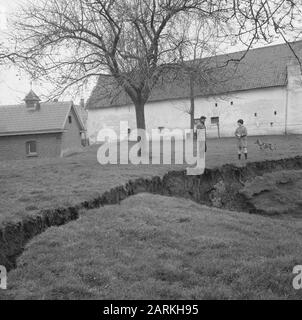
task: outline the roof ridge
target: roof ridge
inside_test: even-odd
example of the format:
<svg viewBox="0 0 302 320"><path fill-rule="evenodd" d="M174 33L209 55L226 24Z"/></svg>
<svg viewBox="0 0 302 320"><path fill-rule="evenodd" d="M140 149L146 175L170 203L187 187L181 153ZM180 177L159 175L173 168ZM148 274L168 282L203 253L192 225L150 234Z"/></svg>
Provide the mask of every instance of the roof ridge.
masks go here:
<svg viewBox="0 0 302 320"><path fill-rule="evenodd" d="M281 43L277 44L271 45L266 45L261 47L253 48L242 50L225 53L218 54L204 57L196 59L197 60L203 60L219 58L226 56L226 57L229 56L233 55L247 52L248 53L253 52L259 50L265 50L280 46L281 47L288 47L287 43ZM294 42L289 42L289 44L294 45L292 44L302 43L302 38L301 40L293 41ZM195 60L192 59L184 61L185 63L189 63L194 61Z"/></svg>
<svg viewBox="0 0 302 320"><path fill-rule="evenodd" d="M54 104L69 104L73 102L71 101L60 101L56 102L52 101L44 101L46 102L41 102L40 105L45 105L49 104L47 105ZM24 103L20 103L20 104L3 105L0 105L0 108L7 108L20 107L24 107L25 105Z"/></svg>
<svg viewBox="0 0 302 320"><path fill-rule="evenodd" d="M263 46L255 48L252 48L247 51L249 52L251 51L262 50L268 49L279 46L288 47L288 44L285 42L281 43L275 44L270 44ZM300 40L289 42L290 45L300 43L302 43L302 39ZM236 51L228 53L229 54L231 54L245 52L248 50L239 50L241 51ZM220 54L223 55L225 54Z"/></svg>

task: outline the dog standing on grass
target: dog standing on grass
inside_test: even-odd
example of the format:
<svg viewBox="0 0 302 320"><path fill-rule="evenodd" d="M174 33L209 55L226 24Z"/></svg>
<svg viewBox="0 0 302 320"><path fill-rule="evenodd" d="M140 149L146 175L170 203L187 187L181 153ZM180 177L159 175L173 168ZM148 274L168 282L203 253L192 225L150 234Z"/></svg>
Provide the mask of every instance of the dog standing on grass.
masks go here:
<svg viewBox="0 0 302 320"><path fill-rule="evenodd" d="M258 145L260 150L270 150L272 151L276 149L276 146L271 143L267 143L263 142L259 139L257 139L255 143L257 145Z"/></svg>

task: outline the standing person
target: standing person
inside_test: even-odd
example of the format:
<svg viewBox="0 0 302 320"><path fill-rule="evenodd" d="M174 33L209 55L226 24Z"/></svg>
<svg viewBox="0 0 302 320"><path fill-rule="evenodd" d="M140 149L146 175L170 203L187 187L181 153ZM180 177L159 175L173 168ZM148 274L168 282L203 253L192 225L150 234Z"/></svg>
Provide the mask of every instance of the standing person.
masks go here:
<svg viewBox="0 0 302 320"><path fill-rule="evenodd" d="M196 142L196 167L192 168L187 168L187 175L203 175L203 174L205 170L205 153L207 149L206 140L206 128L205 123L206 117L202 116L196 124L196 131L194 134L194 139L192 140L193 144L192 146L195 147L195 140ZM192 150L193 152L194 154L194 150ZM196 136L196 141L195 139Z"/></svg>
<svg viewBox="0 0 302 320"><path fill-rule="evenodd" d="M197 133L199 129L204 129L206 134L206 126L205 124L206 118L205 116L201 116L199 122L196 126L197 131ZM205 152L207 152L207 144L205 140Z"/></svg>
<svg viewBox="0 0 302 320"><path fill-rule="evenodd" d="M235 132L235 135L237 139L238 153L238 158L240 161L242 151L243 151L246 161L248 156L247 145L247 130L245 126L243 125L244 123L245 122L241 119L239 119L237 123L238 125L238 127Z"/></svg>

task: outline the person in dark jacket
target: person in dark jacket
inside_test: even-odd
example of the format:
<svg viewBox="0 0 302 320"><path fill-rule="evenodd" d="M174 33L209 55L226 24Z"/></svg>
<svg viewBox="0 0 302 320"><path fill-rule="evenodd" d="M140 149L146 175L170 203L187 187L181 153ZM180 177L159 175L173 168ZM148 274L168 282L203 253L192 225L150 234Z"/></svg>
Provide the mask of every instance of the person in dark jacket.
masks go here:
<svg viewBox="0 0 302 320"><path fill-rule="evenodd" d="M206 136L206 126L205 124L206 118L205 116L201 116L199 120L199 122L196 126L197 133L198 135L198 130L200 130L204 129L205 131L205 138ZM205 152L207 152L207 144L205 140Z"/></svg>

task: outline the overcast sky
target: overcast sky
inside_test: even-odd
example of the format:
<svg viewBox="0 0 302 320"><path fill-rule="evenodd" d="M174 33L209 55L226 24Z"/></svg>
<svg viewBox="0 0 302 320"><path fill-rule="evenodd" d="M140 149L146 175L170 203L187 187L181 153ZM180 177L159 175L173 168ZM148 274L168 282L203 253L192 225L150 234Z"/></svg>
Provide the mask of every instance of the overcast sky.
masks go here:
<svg viewBox="0 0 302 320"><path fill-rule="evenodd" d="M30 82L28 78L24 75L18 75L18 70L13 67L1 67L0 72L0 105L20 103L30 88ZM5 40L5 32L6 30L5 25L6 19L8 19L10 14L18 3L20 0L9 0L11 1L4 0L0 0L0 42Z"/></svg>
<svg viewBox="0 0 302 320"><path fill-rule="evenodd" d="M0 67L0 105L4 105L15 104L21 103L23 99L30 89L30 78L24 74L20 74L18 70L14 67L10 66L11 67ZM20 2L26 2L26 0L0 0L0 42L5 41L5 22L10 16L14 9L18 4ZM44 94L51 88L49 84L33 83L33 90L39 95ZM81 98L88 99L90 92L83 92L81 97L80 95L74 99L75 103L79 102ZM230 49L226 48L226 52L232 52L245 49L239 46L236 47L232 46ZM71 100L72 97L65 96L61 99L67 100Z"/></svg>
<svg viewBox="0 0 302 320"><path fill-rule="evenodd" d="M12 66L8 67L0 67L0 105L4 105L17 104L21 103L25 96L29 91L31 87L30 83L31 80L25 73L21 74L17 68ZM20 2L24 3L27 0L0 0L0 43L5 40L5 31L7 31L5 27L5 22L10 16L16 7ZM34 82L32 86L34 91L39 95L46 94L52 87L48 84ZM77 96L76 98L69 96L62 97L62 100L71 100L73 99L75 103L79 103L80 99L83 98L88 99L90 92L83 92L82 96Z"/></svg>

